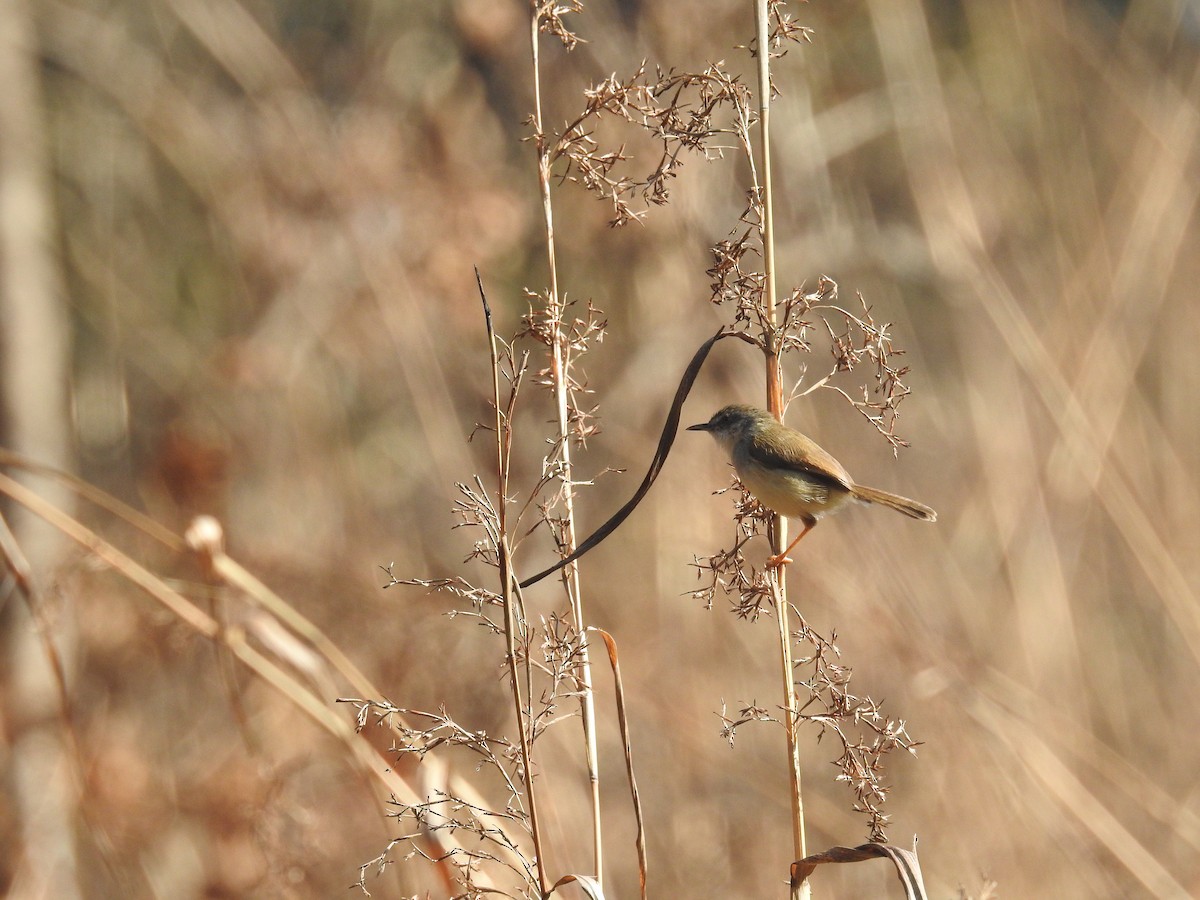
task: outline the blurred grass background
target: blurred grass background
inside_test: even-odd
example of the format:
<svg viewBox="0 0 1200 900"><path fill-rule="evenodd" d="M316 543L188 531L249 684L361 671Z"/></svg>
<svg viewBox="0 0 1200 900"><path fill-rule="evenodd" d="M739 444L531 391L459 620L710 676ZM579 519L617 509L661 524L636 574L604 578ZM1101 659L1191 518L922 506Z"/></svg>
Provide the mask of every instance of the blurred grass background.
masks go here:
<svg viewBox="0 0 1200 900"><path fill-rule="evenodd" d="M893 843L917 836L930 896L979 893L990 876L1005 897L1188 896L1200 892L1197 735L1200 731L1200 500L1197 224L1200 6L1190 0L867 0L796 8L816 37L775 68L781 286L834 277L846 302L859 290L907 350L913 388L899 429L914 445L894 462L886 445L831 392L794 404L789 416L865 482L917 497L940 511L934 528L868 509L849 512L809 536L790 573L793 599L816 628L836 633L857 690L881 699L925 746L891 765ZM30 406L61 413L68 438L42 453L179 530L199 511L221 517L231 552L320 625L404 707L447 707L462 724L499 734L510 726L495 641L445 616L445 600L381 588L380 564L412 577L468 572L469 536L449 530L454 481L491 470L486 449L465 439L487 412L490 374L471 266L480 267L503 334L546 280L533 158L523 121L531 106L526 4L485 0L331 3L278 0L40 0L6 5L6 34L21 34L31 80L0 103L44 138L29 157L1 148L42 172L61 320L31 334L5 297L5 443ZM8 643L0 879L10 896L166 897L339 896L393 834L374 791L281 699L236 671L222 679L214 650L89 559L70 551L46 579L70 659L86 780L80 812L66 819L81 849L64 870L29 841L18 738L38 717L14 712L23 658ZM649 830L652 896L755 897L781 893L790 847L782 734L762 727L725 746L715 710L775 701L774 626L697 608L689 561L729 542L727 471L711 441L682 437L648 501L583 567L592 617L620 641ZM746 180L735 163L694 161L677 180L673 204L618 232L606 229L607 209L570 186L555 195L561 278L569 297L592 300L609 316L610 334L583 362L604 424L578 463L584 476L612 467L643 470L683 365L723 318L707 304L708 247L735 227ZM722 57L747 71L748 5L594 0L574 23L587 42L570 55L546 43L547 123L572 118L588 84L642 62L695 69ZM810 848L857 844L867 836L812 733L803 740ZM549 836L562 872L588 868L575 726L560 728ZM600 734L612 886L622 896L637 889L616 725ZM759 361L724 345L703 374L684 421L703 421L719 404L763 398ZM57 409L53 383L15 390L22 347L41 357L64 340L69 409ZM817 874L819 896L878 896L898 889L881 864ZM585 532L625 500L637 477L607 474L579 500ZM542 453L543 397L530 405L517 485L537 476ZM407 896L429 887L402 869L371 885L377 896ZM2 206L9 234L31 233L19 204ZM118 543L131 537L103 515L80 513ZM5 591L6 630L28 629ZM550 557L529 545L528 573Z"/></svg>

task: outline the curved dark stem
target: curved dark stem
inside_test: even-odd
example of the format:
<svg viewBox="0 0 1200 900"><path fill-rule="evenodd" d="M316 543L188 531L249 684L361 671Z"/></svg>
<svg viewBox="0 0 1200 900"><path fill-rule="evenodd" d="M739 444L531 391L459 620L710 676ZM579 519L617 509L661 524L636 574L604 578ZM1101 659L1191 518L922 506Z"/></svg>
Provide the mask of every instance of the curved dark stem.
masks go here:
<svg viewBox="0 0 1200 900"><path fill-rule="evenodd" d="M655 455L643 480L632 498L569 555L552 566L520 583L520 588L527 588L570 564L595 547L620 526L647 494L665 463L678 431L683 403L688 395L709 352L716 342L726 337L742 337L742 333L728 331L722 328L696 351L681 380L664 426Z"/></svg>

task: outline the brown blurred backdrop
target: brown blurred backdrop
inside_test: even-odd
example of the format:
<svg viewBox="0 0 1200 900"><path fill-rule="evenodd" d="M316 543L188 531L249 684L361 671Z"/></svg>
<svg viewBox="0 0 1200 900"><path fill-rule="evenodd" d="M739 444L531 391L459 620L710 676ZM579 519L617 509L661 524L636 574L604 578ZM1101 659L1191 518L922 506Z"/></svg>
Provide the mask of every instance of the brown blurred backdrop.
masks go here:
<svg viewBox="0 0 1200 900"><path fill-rule="evenodd" d="M862 480L925 500L941 513L933 528L867 509L848 512L809 536L789 573L794 600L817 629L835 632L857 689L885 701L924 746L890 768L892 841L907 846L916 833L930 896L979 895L991 877L1004 897L1186 896L1200 891L1200 484L1198 242L1200 6L1190 0L818 1L793 11L816 35L778 64L775 120L781 287L834 277L847 303L860 291L906 350L913 375L899 431L914 444L898 458L834 393L818 392L788 414ZM547 280L528 114L532 103L526 3L486 0L325 3L308 0L14 0L0 9L0 199L4 445L70 469L178 531L199 511L220 517L232 553L317 623L403 707L446 708L464 725L499 733L511 727L495 638L445 615L447 599L382 585L381 564L405 576L489 575L466 557L472 537L450 529L455 481L490 472L486 446L466 438L488 411L489 367L471 266L479 265L504 334ZM61 766L37 767L60 733L50 696L22 683L40 655L11 584L6 581L0 880L12 897L339 897L398 829L333 741L88 555L26 531L68 664L86 777L80 802ZM730 542L727 468L707 438L683 436L648 501L582 568L589 610L621 643L650 840L652 897L781 897L791 850L782 734L766 727L744 731L732 749L718 737L720 704L777 703L773 623L749 624L691 601L692 560ZM581 527L596 526L628 496L649 459L675 384L693 350L725 320L707 301L708 247L737 227L746 173L732 160L686 165L669 206L622 230L607 229L607 208L570 185L555 192L562 288L606 311L610 333L583 362L604 428L577 460L583 477L617 467L580 496ZM588 84L641 63L697 69L717 58L749 73L747 3L594 0L573 23L586 42L571 54L545 42L546 122L554 128L576 112ZM810 848L861 843L867 834L812 731L803 738ZM549 833L559 873L587 869L584 793L573 723L547 739L568 748L556 770ZM605 686L600 697L610 885L622 897L637 891L619 740ZM762 400L761 364L729 341L716 351L684 413L701 422L720 404ZM881 862L818 875L818 896L899 896ZM523 490L539 471L546 400L531 393L515 483ZM369 884L376 896L439 895L437 885L401 868ZM140 544L112 518L80 505L78 516L137 555ZM187 566L140 546L157 568L186 582ZM549 547L529 548L528 571L549 558Z"/></svg>

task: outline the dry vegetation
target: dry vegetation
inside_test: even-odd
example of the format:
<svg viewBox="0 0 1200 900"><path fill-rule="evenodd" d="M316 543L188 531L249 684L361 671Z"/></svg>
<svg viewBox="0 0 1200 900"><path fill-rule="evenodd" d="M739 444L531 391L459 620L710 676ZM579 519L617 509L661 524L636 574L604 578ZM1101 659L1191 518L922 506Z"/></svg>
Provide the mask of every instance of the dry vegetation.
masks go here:
<svg viewBox="0 0 1200 900"><path fill-rule="evenodd" d="M535 572L632 495L695 348L723 325L761 326L754 305L758 209L733 102L754 92L750 3L591 0L562 25L584 40L541 39L542 125L554 204L554 279L529 116L535 110L527 3L489 1L39 0L9 4L0 15L1 444L69 468L167 532L43 479L0 489L28 506L49 500L87 527L56 547L9 503L1 507L33 565L0 581L6 637L1 724L0 885L13 897L451 896L434 857L458 844L486 854L476 876L533 883L592 870L591 813L578 698L581 618L618 645L654 897L781 897L794 856L771 590L760 578L766 538L746 542L744 560L718 551L756 521L752 508L734 526L727 471L709 440L678 439L652 491L622 528L582 561L574 610L551 580L523 592L528 630L505 663L505 627L521 629L496 567ZM915 833L929 897L1184 897L1200 892L1200 14L1182 0L822 0L789 11L814 31L772 66L776 259L780 296L792 302L783 389L831 386L796 398L787 415L864 481L925 500L940 512L935 526L860 507L806 538L788 570L798 673L818 700L798 729L809 852L880 836L906 847ZM606 885L618 897L638 894L636 827L604 643L591 639ZM762 356L740 340L716 345L684 408L685 425L729 402L765 402ZM824 867L813 877L817 897L900 896L884 862ZM54 251L37 275L65 300L49 321L22 317L13 273L36 256L20 237L42 234ZM548 872L530 867L525 740L536 740L540 840ZM68 346L69 409L58 409L50 381L17 368L52 362ZM41 175L44 221L11 199L21 162ZM497 435L514 521L497 529ZM37 440L40 412L59 413L71 440ZM511 674L531 705L528 736L515 729ZM490 350L473 267L479 266L498 336ZM49 655L28 622L22 586L30 586ZM669 118L662 96L716 118ZM62 712L48 658L61 664L70 710ZM878 739L918 753L889 754L877 779ZM225 535L188 526L214 515Z"/></svg>

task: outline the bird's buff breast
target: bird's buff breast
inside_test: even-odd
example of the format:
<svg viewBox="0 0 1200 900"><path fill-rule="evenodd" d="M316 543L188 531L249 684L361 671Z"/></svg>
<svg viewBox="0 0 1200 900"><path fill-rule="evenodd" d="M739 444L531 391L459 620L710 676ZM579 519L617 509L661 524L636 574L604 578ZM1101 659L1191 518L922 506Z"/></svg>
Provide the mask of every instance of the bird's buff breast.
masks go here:
<svg viewBox="0 0 1200 900"><path fill-rule="evenodd" d="M851 499L849 491L837 490L793 470L770 470L750 459L735 460L735 468L742 483L763 505L784 516L802 518L807 517L816 518L829 513Z"/></svg>

